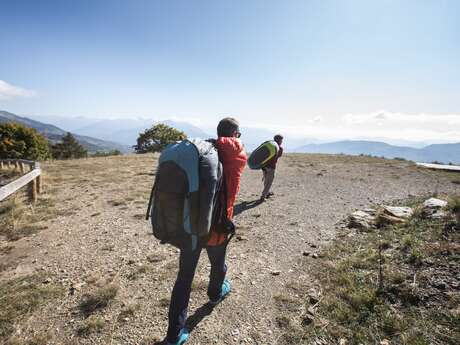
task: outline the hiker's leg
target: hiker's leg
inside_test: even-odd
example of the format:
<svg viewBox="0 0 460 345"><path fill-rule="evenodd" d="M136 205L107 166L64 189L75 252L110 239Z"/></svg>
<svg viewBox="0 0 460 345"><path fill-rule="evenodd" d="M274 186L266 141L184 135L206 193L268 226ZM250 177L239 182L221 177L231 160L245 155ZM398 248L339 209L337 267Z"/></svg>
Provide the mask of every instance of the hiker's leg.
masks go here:
<svg viewBox="0 0 460 345"><path fill-rule="evenodd" d="M213 301L219 298L223 282L227 271L227 267L225 263L226 249L227 248L226 243L216 246L210 246L206 248L209 259L211 264L210 279L208 289L208 297Z"/></svg>
<svg viewBox="0 0 460 345"><path fill-rule="evenodd" d="M264 168L264 189L262 194L262 198L266 198L269 192L273 182L275 174L275 169L270 168L266 168L265 170Z"/></svg>
<svg viewBox="0 0 460 345"><path fill-rule="evenodd" d="M199 248L194 251L188 250L181 250L180 253L178 275L172 292L169 313L169 323L167 335L168 342L175 343L180 331L185 325L192 283L199 258L201 252L201 248Z"/></svg>

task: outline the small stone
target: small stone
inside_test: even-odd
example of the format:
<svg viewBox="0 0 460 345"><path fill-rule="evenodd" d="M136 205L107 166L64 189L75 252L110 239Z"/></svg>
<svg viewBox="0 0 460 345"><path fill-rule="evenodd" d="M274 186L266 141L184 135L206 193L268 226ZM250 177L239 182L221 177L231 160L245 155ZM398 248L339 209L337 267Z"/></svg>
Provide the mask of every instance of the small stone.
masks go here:
<svg viewBox="0 0 460 345"><path fill-rule="evenodd" d="M429 198L423 203L423 207L426 208L432 208L439 209L444 207L447 206L447 201L435 198Z"/></svg>
<svg viewBox="0 0 460 345"><path fill-rule="evenodd" d="M391 216L399 218L403 218L405 219L409 218L413 215L414 211L412 208L408 207L403 207L387 206L383 206L383 209L385 213L390 215Z"/></svg>
<svg viewBox="0 0 460 345"><path fill-rule="evenodd" d="M363 229L366 230L375 227L376 221L376 217L366 212L362 211L356 211L349 216L348 223L348 227L351 228Z"/></svg>
<svg viewBox="0 0 460 345"><path fill-rule="evenodd" d="M313 253L312 256L312 258L316 258L315 259L319 257L317 253Z"/></svg>
<svg viewBox="0 0 460 345"><path fill-rule="evenodd" d="M305 256L309 256L310 254L310 252L308 251L303 251L302 255Z"/></svg>
<svg viewBox="0 0 460 345"><path fill-rule="evenodd" d="M277 276L281 274L281 271L278 270L274 270L270 272L272 274L270 275Z"/></svg>

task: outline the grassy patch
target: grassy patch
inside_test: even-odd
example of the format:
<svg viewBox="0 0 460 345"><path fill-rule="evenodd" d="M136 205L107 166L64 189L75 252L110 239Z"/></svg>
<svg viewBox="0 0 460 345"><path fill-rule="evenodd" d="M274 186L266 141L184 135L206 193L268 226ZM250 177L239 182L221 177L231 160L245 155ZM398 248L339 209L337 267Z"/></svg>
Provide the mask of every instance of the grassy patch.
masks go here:
<svg viewBox="0 0 460 345"><path fill-rule="evenodd" d="M129 305L125 305L121 310L118 316L118 321L123 322L128 321L128 319L132 318L135 314L140 308L140 305L138 304L127 304Z"/></svg>
<svg viewBox="0 0 460 345"><path fill-rule="evenodd" d="M48 283L44 284L44 276L36 275L16 279L0 283L0 340L6 341L13 332L15 324L19 322L29 314L48 302L62 295L64 289L60 286Z"/></svg>
<svg viewBox="0 0 460 345"><path fill-rule="evenodd" d="M51 199L45 197L37 201L34 205L27 201L25 196L19 193L0 203L0 235L5 236L7 240L14 241L30 235L47 228L43 221L54 218L57 214L57 212Z"/></svg>
<svg viewBox="0 0 460 345"><path fill-rule="evenodd" d="M99 332L102 331L105 325L105 321L99 316L95 315L91 315L80 323L77 328L76 332L78 336L87 336L93 333Z"/></svg>
<svg viewBox="0 0 460 345"><path fill-rule="evenodd" d="M139 278L141 276L148 272L150 268L146 265L139 265L134 268L134 270L128 273L127 278L130 280L135 280Z"/></svg>
<svg viewBox="0 0 460 345"><path fill-rule="evenodd" d="M456 344L460 336L460 316L457 309L460 296L458 289L459 284L458 267L460 260L460 231L456 230L454 217L452 213L445 219L430 220L424 219L417 213L407 223L395 225L386 225L374 232L359 233L350 238L346 236L335 241L324 253L313 273L321 283L323 295L313 322L304 328L307 339L329 339L334 343L339 343L340 339L346 339L348 344L373 344L387 338L391 344ZM451 198L450 211L456 210L459 204L456 198Z"/></svg>
<svg viewBox="0 0 460 345"><path fill-rule="evenodd" d="M20 337L15 336L9 339L6 343L6 345L48 345L53 338L51 334L47 332L43 332L45 333L39 333L35 334L32 336L25 339L21 339Z"/></svg>
<svg viewBox="0 0 460 345"><path fill-rule="evenodd" d="M90 293L83 295L82 299L79 306L81 311L86 315L88 315L95 311L99 309L105 308L116 296L118 291L118 286L112 284L108 284L108 285L101 287L94 291Z"/></svg>

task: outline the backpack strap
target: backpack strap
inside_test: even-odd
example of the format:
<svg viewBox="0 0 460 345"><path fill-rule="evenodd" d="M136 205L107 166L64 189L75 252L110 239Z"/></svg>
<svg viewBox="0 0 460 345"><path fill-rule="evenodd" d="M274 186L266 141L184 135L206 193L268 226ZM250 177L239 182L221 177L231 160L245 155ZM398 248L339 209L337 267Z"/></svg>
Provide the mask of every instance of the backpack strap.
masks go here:
<svg viewBox="0 0 460 345"><path fill-rule="evenodd" d="M155 181L151 191L149 200L148 207L146 213L146 220L149 220L150 215L150 211L152 207L155 190L156 184L156 178Z"/></svg>

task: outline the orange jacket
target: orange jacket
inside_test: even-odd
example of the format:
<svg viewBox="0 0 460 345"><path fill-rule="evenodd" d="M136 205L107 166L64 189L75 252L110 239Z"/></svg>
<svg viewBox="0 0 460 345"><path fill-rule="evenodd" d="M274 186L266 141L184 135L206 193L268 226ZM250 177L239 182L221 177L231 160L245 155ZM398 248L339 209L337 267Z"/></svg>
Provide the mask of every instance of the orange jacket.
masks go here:
<svg viewBox="0 0 460 345"><path fill-rule="evenodd" d="M235 200L240 188L240 184L241 176L246 165L247 157L242 143L239 138L231 137L219 137L216 144L219 152L219 156L222 163L227 186L227 212L229 219L233 219L233 211ZM214 246L222 244L226 240L227 236L226 234L219 234L212 230L211 231L210 238L208 242L208 246Z"/></svg>

